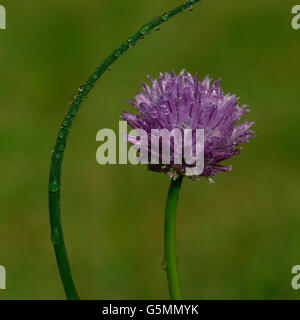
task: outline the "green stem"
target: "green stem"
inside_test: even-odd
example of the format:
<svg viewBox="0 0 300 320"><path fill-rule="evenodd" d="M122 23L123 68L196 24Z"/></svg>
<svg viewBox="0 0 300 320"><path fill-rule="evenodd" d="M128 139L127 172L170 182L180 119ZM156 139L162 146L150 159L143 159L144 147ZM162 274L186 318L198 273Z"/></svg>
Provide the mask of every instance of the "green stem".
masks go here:
<svg viewBox="0 0 300 320"><path fill-rule="evenodd" d="M181 300L181 294L177 268L176 247L176 211L179 194L183 178L181 174L176 180L172 180L171 183L168 194L166 206L165 223L165 239L164 237L165 245L165 267L167 275L169 291L170 299L175 300Z"/></svg>
<svg viewBox="0 0 300 320"><path fill-rule="evenodd" d="M62 163L67 140L72 124L80 106L95 84L105 71L109 69L111 65L139 40L154 29L172 17L195 4L198 0L189 0L171 10L159 17L154 19L149 23L145 25L136 33L131 36L106 58L95 70L85 83L79 89L78 93L70 105L62 124L55 144L51 161L49 181L49 206L51 229L51 236L55 251L57 263L59 268L61 279L68 299L79 299L72 278L64 242L60 214L60 199L61 181Z"/></svg>

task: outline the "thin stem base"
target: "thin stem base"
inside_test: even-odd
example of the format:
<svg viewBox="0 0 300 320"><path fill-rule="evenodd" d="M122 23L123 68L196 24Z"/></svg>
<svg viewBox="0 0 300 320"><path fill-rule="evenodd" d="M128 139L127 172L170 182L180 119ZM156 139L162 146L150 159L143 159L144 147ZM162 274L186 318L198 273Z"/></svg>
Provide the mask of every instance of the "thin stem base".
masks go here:
<svg viewBox="0 0 300 320"><path fill-rule="evenodd" d="M170 298L172 300L181 300L181 294L178 276L177 266L176 249L176 211L179 195L181 184L182 184L183 176L179 176L176 180L172 180L169 190L167 198L166 206L165 223L165 235L164 239L165 249L165 267L167 275L168 283Z"/></svg>

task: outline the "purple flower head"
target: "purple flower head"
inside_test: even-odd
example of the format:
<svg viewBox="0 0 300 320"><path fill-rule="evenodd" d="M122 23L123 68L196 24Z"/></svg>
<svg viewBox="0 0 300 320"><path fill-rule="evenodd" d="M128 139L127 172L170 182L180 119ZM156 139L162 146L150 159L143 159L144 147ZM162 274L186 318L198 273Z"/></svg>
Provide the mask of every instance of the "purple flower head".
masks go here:
<svg viewBox="0 0 300 320"><path fill-rule="evenodd" d="M196 180L202 176L210 178L219 172L230 171L232 166L223 166L220 162L241 152L240 144L248 141L255 133L249 129L253 123L248 121L235 125L243 114L250 111L245 105L241 106L237 104L238 99L235 95L225 94L219 85L220 79L212 83L208 75L202 82L198 79L197 74L193 76L183 69L178 76L174 72L161 74L157 80L151 79L152 87L144 83L141 92L134 97L134 101L128 100L138 112L134 113L123 112L121 116L126 121L135 129L144 129L151 138L151 129L166 129L171 132L174 128L182 131L186 129L200 129L204 129L204 168L201 175L193 175L189 177ZM148 164L148 168L153 171L165 172L170 177L174 179L180 175L186 175L186 168L194 166L183 161L179 164L175 164L174 160L177 150L175 144L171 142L170 149L171 162L166 165L162 163L154 164ZM128 135L128 142L135 143ZM149 157L152 151L148 148Z"/></svg>

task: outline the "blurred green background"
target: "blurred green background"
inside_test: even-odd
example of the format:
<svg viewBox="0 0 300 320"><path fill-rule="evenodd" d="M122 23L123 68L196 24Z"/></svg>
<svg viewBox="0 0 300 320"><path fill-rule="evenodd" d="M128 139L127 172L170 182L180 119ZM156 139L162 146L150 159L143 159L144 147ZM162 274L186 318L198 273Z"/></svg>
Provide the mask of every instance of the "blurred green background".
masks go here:
<svg viewBox="0 0 300 320"><path fill-rule="evenodd" d="M193 73L197 71L202 79L208 73L214 78L222 77L221 85L226 92L236 93L253 111L245 118L255 122L256 139L246 145L242 154L227 162L233 165L233 172L217 175L213 186L205 180L196 182L186 179L183 185L178 211L178 256L183 296L188 299L298 299L300 292L291 288L291 267L300 263L300 207L299 186L300 182L299 119L300 32L291 28L291 9L295 1L269 0L265 1L211 0L196 6L194 11L181 14L162 26L160 31L148 36L127 53L104 75L85 102L73 127L64 159L62 198L62 217L67 248L74 278L82 299L168 299L167 285L162 265L164 207L169 181L165 175L147 172L145 166L119 165L100 166L96 161L96 132L102 128L117 128L121 111L133 109L124 99L136 94L148 74L156 77L159 72L173 69L177 72L184 68ZM155 1L145 0L86 1L73 0L15 1L1 0L7 11L7 31L0 31L1 51L0 97L1 101L0 133L0 263L7 268L7 291L0 291L0 299L65 299L50 239L47 192L48 176L51 150L69 101L80 85L109 53L147 21L180 3L176 0Z"/></svg>

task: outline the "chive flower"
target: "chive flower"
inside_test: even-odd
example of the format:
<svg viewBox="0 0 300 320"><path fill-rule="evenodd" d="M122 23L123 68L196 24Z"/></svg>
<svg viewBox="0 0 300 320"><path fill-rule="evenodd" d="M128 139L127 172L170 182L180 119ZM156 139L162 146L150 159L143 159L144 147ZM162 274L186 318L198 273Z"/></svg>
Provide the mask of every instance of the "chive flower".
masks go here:
<svg viewBox="0 0 300 320"><path fill-rule="evenodd" d="M238 98L234 95L225 95L219 85L220 79L211 84L211 79L207 76L202 82L197 78L197 74L193 76L183 70L177 76L175 72L161 74L157 80L151 79L152 87L143 82L143 89L134 99L129 101L136 109L136 113L123 112L121 116L126 121L135 129L143 130L147 135L148 145L143 149L141 142L128 135L127 140L136 146L140 146L138 160L143 152L147 154L147 159L155 153L159 161L154 164L147 164L150 170L166 173L171 179L165 210L164 247L165 252L164 261L164 266L167 276L170 298L174 300L181 300L181 292L177 268L176 245L176 210L181 186L184 175L196 180L203 176L211 179L216 173L231 170L231 166L226 166L219 164L224 160L232 157L241 151L241 144L248 141L255 134L250 128L253 123L248 121L237 123L244 113L248 112L247 106L241 106L237 104ZM99 78L130 48L151 31L174 16L186 9L190 11L199 0L187 0L175 8L152 20L124 42L107 57L80 88L78 93L70 105L58 134L51 160L49 179L49 207L51 230L51 237L62 282L68 299L77 300L79 296L75 287L72 276L65 246L61 221L60 202L62 163L68 136L73 122L80 106ZM175 130L181 133L187 129L192 133L186 141L169 141L170 152L169 163L164 163L163 148L166 144L163 139L159 140L159 148L153 151L151 142L153 129L171 132ZM182 155L182 142L185 148L187 142L189 151L196 154L187 161L186 157ZM201 131L202 150L198 155L197 131ZM198 164L197 156L201 156L201 174L193 166ZM151 146L149 150L149 141Z"/></svg>
<svg viewBox="0 0 300 320"><path fill-rule="evenodd" d="M235 125L247 111L251 111L244 105L238 106L238 98L234 95L224 93L219 84L220 79L213 82L207 75L202 82L198 78L196 73L193 77L189 72L182 70L177 76L175 72L160 74L158 79L148 78L153 82L151 86L144 82L141 92L135 95L133 100L126 100L136 108L136 113L124 112L120 115L132 128L145 130L150 138L152 129L166 129L170 131L177 129L181 130L188 129L204 129L204 169L200 175L189 175L191 179L198 180L201 176L210 178L217 173L231 170L231 166L219 163L241 152L241 144L250 140L254 133L250 128L254 122L245 121L239 124ZM181 165L173 163L177 150L175 144L170 143L170 164L148 164L149 170L166 173L170 178L175 179L181 175L186 176L186 168L192 166L182 161ZM128 142L135 144L137 140L127 136ZM162 158L160 147L160 159ZM152 152L150 147L149 156ZM190 142L195 144L195 140Z"/></svg>

